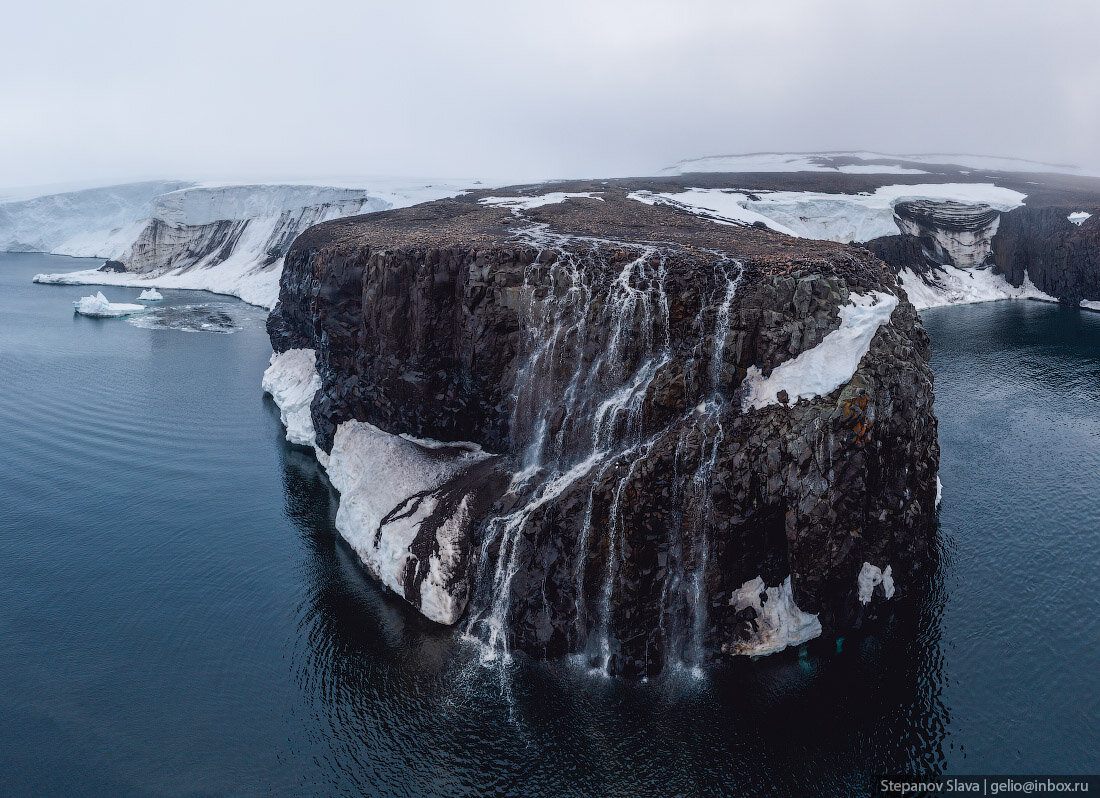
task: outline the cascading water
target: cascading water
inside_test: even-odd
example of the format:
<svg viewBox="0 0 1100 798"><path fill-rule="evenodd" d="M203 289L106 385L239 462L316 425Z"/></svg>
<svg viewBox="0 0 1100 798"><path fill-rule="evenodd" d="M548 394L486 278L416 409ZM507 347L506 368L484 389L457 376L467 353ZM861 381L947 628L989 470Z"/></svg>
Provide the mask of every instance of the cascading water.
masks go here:
<svg viewBox="0 0 1100 798"><path fill-rule="evenodd" d="M721 278L715 281L723 292L721 300L704 304L696 321L701 341L705 341L705 315L709 308L716 308L709 357L711 397L696 408L690 431L677 444L675 463L677 493L673 500L682 505L678 513L679 527L670 531L668 556L669 566L661 596L660 622L669 658L697 670L705 660L705 633L708 614L708 597L705 586L712 542L710 532L713 522L711 507L714 469L724 437L721 416L727 405L727 398L724 392L724 354L730 326L730 312L743 272L739 263L722 258L716 267ZM698 438L698 459L690 479L681 479L681 473L688 465L683 449Z"/></svg>
<svg viewBox="0 0 1100 798"><path fill-rule="evenodd" d="M613 619L617 581L624 561L626 526L623 510L626 489L660 433L645 430L646 397L656 378L672 359L670 308L665 286L667 253L663 248L545 234L527 231L539 250L524 272L522 315L528 353L516 378L511 424L520 467L509 489L511 510L488 520L483 530L475 595L470 607L467 634L484 642L483 659L509 658L512 585L523 558L525 529L535 513L578 484L586 484L587 498L576 550L576 641L594 667L610 670L615 644ZM730 322L730 311L741 274L739 263L715 254L717 289L699 308L699 341L692 359L709 371L712 398L690 413L691 434L701 439L691 460L693 474L683 489L677 486L676 502L682 504L680 529L670 530L670 549L677 549L677 568L670 570L662 592L660 623L677 618L665 639L696 662L702 662L711 477L722 439L724 350ZM606 555L598 585L586 580L586 555L606 539ZM622 264L609 280L606 276L608 262Z"/></svg>

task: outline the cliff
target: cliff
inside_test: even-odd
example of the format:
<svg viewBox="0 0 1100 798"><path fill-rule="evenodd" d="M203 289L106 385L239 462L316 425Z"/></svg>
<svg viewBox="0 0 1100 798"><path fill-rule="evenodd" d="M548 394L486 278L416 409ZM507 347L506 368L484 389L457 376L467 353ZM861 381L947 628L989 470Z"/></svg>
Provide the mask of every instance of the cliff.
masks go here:
<svg viewBox="0 0 1100 798"><path fill-rule="evenodd" d="M1029 278L1040 290L1067 303L1077 305L1083 300L1100 300L1100 205L1091 204L1086 207L1079 203L1071 206L1024 207L1003 215L1000 227L992 242L992 256L998 270L1012 285L1020 285ZM1090 213L1080 224L1070 220L1070 214L1075 212Z"/></svg>
<svg viewBox="0 0 1100 798"><path fill-rule="evenodd" d="M457 192L459 186L440 184L423 186L395 184L388 180L367 188L346 188L322 185L276 184L202 186L183 183L151 183L116 186L0 204L0 247L49 251L58 253L109 258L102 268L35 276L37 282L68 284L97 284L198 289L239 296L247 302L270 308L277 302L283 256L296 236L310 226L331 219L434 199Z"/></svg>
<svg viewBox="0 0 1100 798"><path fill-rule="evenodd" d="M264 387L280 401L293 441L314 446L342 497L338 527L371 572L431 619L462 624L494 654L517 648L545 658L576 652L611 672L637 675L658 671L668 662L699 665L719 655L768 652L852 627L888 599L902 597L931 556L938 457L928 339L888 268L862 250L825 242L799 241L757 228L716 225L670 207L647 205L609 188L570 196L495 198L476 195L318 225L299 237L287 255L278 305L268 321L275 354Z"/></svg>

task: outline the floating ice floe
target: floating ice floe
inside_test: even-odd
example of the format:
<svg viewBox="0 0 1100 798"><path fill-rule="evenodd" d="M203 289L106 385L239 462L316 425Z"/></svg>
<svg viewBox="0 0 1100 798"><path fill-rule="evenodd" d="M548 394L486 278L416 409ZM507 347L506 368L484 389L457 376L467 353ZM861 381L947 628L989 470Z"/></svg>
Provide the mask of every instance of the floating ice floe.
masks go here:
<svg viewBox="0 0 1100 798"><path fill-rule="evenodd" d="M875 587L881 584L886 599L891 599L896 591L892 575L892 567L888 564L884 570L865 561L857 577L858 600L863 604L869 603L872 599Z"/></svg>
<svg viewBox="0 0 1100 798"><path fill-rule="evenodd" d="M822 628L817 615L802 611L794 601L790 575L777 587L766 587L761 577L750 580L733 593L730 603L737 612L751 606L756 612L757 630L752 638L734 647L731 653L744 655L757 656L772 654L790 646L797 646L821 635ZM761 594L766 595L766 601L761 602Z"/></svg>
<svg viewBox="0 0 1100 798"><path fill-rule="evenodd" d="M775 367L767 378L756 365L749 368L743 384L746 389L742 402L743 410L755 409L779 403L778 393L785 390L792 405L802 398L808 399L826 395L850 381L880 327L888 322L898 303L898 297L884 292L874 292L866 295L850 294L851 303L840 308L840 327L826 335L820 344Z"/></svg>
<svg viewBox="0 0 1100 798"><path fill-rule="evenodd" d="M1080 227L1092 214L1082 211L1077 212L1074 212L1068 215L1067 219L1072 223Z"/></svg>
<svg viewBox="0 0 1100 798"><path fill-rule="evenodd" d="M163 295L158 292L155 288L144 289L139 295L137 300L142 301L159 301L163 300Z"/></svg>
<svg viewBox="0 0 1100 798"><path fill-rule="evenodd" d="M1086 300L1080 300L1080 307L1086 309L1094 311L1100 311L1100 301Z"/></svg>
<svg viewBox="0 0 1100 798"><path fill-rule="evenodd" d="M75 312L82 315L102 318L121 317L143 312L147 309L142 305L122 303L110 303L101 291L94 295L84 297L73 303Z"/></svg>

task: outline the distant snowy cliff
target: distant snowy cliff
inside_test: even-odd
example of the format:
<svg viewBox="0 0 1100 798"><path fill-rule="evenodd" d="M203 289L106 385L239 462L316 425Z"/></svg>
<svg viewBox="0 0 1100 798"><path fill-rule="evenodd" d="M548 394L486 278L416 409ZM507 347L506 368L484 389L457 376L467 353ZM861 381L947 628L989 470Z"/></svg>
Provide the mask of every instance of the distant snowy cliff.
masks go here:
<svg viewBox="0 0 1100 798"><path fill-rule="evenodd" d="M194 185L183 181L153 181L45 195L17 201L0 202L0 250L46 252L77 257L120 258L129 248L155 213L154 206L160 196Z"/></svg>
<svg viewBox="0 0 1100 798"><path fill-rule="evenodd" d="M283 256L296 236L311 225L349 215L368 213L459 193L463 188L449 184L398 186L381 182L375 189L290 184L228 185L197 185L178 182L153 182L86 190L0 204L0 249L29 250L108 259L105 267L70 273L36 276L37 282L147 286L202 289L238 296L250 303L270 308L276 303Z"/></svg>
<svg viewBox="0 0 1100 798"><path fill-rule="evenodd" d="M586 193L610 185L627 190L632 201L674 207L717 224L763 226L790 236L862 245L890 264L917 307L1025 297L1091 307L1100 301L1100 181L1063 166L972 156L835 153L735 155L684 162L662 177L589 181L576 185ZM196 288L235 295L270 309L276 303L282 259L296 236L316 223L458 195L474 183L397 183L391 180L367 180L359 184L199 185L175 181L140 183L0 202L0 249L44 251L109 259L105 268L38 277L43 282Z"/></svg>

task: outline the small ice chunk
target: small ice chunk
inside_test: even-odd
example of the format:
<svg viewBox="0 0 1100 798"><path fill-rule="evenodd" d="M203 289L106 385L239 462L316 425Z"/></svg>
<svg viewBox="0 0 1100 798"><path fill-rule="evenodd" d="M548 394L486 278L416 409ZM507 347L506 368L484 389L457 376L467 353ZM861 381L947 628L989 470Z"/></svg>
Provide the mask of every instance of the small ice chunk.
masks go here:
<svg viewBox="0 0 1100 798"><path fill-rule="evenodd" d="M1067 218L1072 223L1080 227L1092 214L1082 211L1078 211L1069 214Z"/></svg>
<svg viewBox="0 0 1100 798"><path fill-rule="evenodd" d="M882 573L882 583L886 599L890 599L894 596L895 588L892 576L892 566L888 565Z"/></svg>
<svg viewBox="0 0 1100 798"><path fill-rule="evenodd" d="M120 317L142 312L146 309L143 305L120 303L110 303L101 291L94 295L86 296L73 303L75 312L79 314L92 317L107 318Z"/></svg>
<svg viewBox="0 0 1100 798"><path fill-rule="evenodd" d="M803 612L794 601L790 575L779 586L767 588L762 578L758 576L733 592L730 603L737 612L751 606L756 610L757 629L753 638L735 645L731 650L734 654L759 656L778 652L789 646L796 646L821 635L822 628L817 615ZM766 601L762 603L760 597L762 593L766 595Z"/></svg>
<svg viewBox="0 0 1100 798"><path fill-rule="evenodd" d="M935 501L935 505L937 509L940 505L942 498L943 485L941 480L938 474L936 480L937 484L937 488Z"/></svg>
<svg viewBox="0 0 1100 798"><path fill-rule="evenodd" d="M163 295L158 292L155 288L150 288L142 291L139 295L138 300L141 301L158 301L163 300Z"/></svg>
<svg viewBox="0 0 1100 798"><path fill-rule="evenodd" d="M886 599L892 598L895 592L895 587L892 575L892 567L888 564L884 571L865 561L857 577L858 597L860 603L867 604L872 600L875 586L882 584Z"/></svg>

